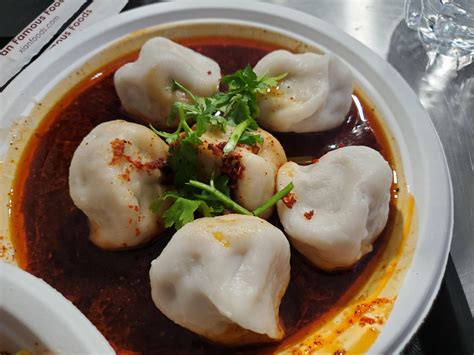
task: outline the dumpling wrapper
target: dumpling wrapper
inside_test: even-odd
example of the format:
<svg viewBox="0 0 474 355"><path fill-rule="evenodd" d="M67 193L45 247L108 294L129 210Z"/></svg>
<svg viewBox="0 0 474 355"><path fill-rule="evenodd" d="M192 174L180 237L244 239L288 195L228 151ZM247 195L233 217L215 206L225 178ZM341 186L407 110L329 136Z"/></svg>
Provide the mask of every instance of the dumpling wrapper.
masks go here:
<svg viewBox="0 0 474 355"><path fill-rule="evenodd" d="M235 183L235 187L233 191L233 196L236 202L251 211L258 207L267 200L275 193L276 175L279 167L287 161L285 153L279 141L271 134L261 129L257 129L254 133L259 135L264 139L264 144L257 144L253 148L247 145L238 145L233 152L223 157L222 148L227 141L234 127L228 125L225 133L219 130L207 131L200 138L203 143L198 148L198 168L204 179L209 179L213 171L227 173ZM260 217L269 218L273 211L273 207L266 210Z"/></svg>
<svg viewBox="0 0 474 355"><path fill-rule="evenodd" d="M164 230L164 225L159 213L155 214L150 211L150 203L165 191L160 184L162 175L160 168L163 162L167 157L168 145L149 129L141 125L120 120L115 120L98 125L84 138L74 153L69 170L69 190L74 204L88 216L91 230L90 238L93 243L104 249L123 249L137 246L147 242Z"/></svg>
<svg viewBox="0 0 474 355"><path fill-rule="evenodd" d="M272 131L283 132L295 132L300 133L325 131L339 126L344 120L352 104L353 81L351 72L348 67L335 56L331 54L320 55L313 53L293 54L284 50L278 50L268 54L257 63L254 70L257 75L264 75L275 76L287 72L287 76L280 81L277 89L272 89L267 93L259 97L258 101L261 112L257 122L264 128Z"/></svg>
<svg viewBox="0 0 474 355"><path fill-rule="evenodd" d="M158 128L168 128L167 120L172 104L177 101L186 102L190 100L182 90L172 91L172 83L173 79L183 85L197 96L209 96L217 92L221 75L219 66L215 61L192 50L163 37L157 37L149 40L142 47L137 61L124 65L115 73L114 82L117 93L125 110L132 115L146 123L151 123Z"/></svg>
<svg viewBox="0 0 474 355"><path fill-rule="evenodd" d="M293 162L289 162L283 165L278 172L277 183L280 189L291 181L295 184L293 192L294 204L278 201L277 207L280 220L293 246L316 266L328 270L350 268L364 255L372 250L372 244L384 228L388 218L392 172L389 165L379 153L373 149L363 146L349 146L329 152L312 165L300 166Z"/></svg>
<svg viewBox="0 0 474 355"><path fill-rule="evenodd" d="M160 311L174 322L214 342L229 345L240 345L281 339L284 333L279 320L279 306L290 279L290 247L285 235L276 227L257 217L231 214L212 218L202 218L187 224L177 231L163 251L152 263L150 271L150 278L153 301Z"/></svg>

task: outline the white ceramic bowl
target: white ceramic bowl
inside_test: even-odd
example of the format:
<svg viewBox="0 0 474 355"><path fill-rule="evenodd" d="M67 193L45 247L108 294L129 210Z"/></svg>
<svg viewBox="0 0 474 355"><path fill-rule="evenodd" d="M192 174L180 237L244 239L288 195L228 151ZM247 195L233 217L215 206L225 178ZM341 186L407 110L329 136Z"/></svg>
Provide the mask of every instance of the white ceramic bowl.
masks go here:
<svg viewBox="0 0 474 355"><path fill-rule="evenodd" d="M39 354L49 352L56 354L114 354L113 350L105 339L82 313L70 302L54 289L43 281L24 271L12 265L0 261L0 283L1 287L0 316L0 349L14 354L20 350L28 350L33 353Z"/></svg>
<svg viewBox="0 0 474 355"><path fill-rule="evenodd" d="M85 31L79 36L46 53L20 75L8 88L2 98L3 115L0 120L0 128L9 130L13 122L18 122L32 110L35 102L39 102L63 79L80 68L112 42L134 31L151 26L170 23L200 23L215 22L257 27L288 36L322 49L334 52L350 65L359 86L381 114L389 131L397 145L407 183L416 202L418 225L418 238L415 252L393 310L381 334L370 350L375 353L389 353L400 351L416 330L426 315L438 291L449 252L453 220L451 183L443 151L433 125L410 88L392 67L363 45L329 24L300 12L266 4L196 4L166 3L140 8L107 20ZM9 142L5 138L0 153L5 154ZM57 301L57 297L48 304L52 309ZM85 330L78 326L75 330L81 335ZM0 219L0 226L7 222ZM31 288L38 287L33 283Z"/></svg>

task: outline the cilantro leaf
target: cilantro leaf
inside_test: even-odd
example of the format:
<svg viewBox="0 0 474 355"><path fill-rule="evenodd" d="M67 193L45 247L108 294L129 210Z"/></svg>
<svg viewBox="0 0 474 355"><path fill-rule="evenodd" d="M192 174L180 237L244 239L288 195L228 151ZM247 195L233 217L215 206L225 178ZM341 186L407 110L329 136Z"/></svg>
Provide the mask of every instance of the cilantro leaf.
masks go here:
<svg viewBox="0 0 474 355"><path fill-rule="evenodd" d="M175 199L174 203L163 213L163 218L166 228L174 227L178 230L184 225L193 221L197 212L206 217L212 217L223 213L226 206L235 212L242 214L258 216L266 210L275 204L295 187L291 182L252 212L247 210L232 200L228 195L228 177L223 175L214 182L212 178L209 185L193 180L189 181L189 185L200 190L206 194L194 194L194 198L192 197L188 198L185 190L177 191L168 191L158 199L152 202L150 208L154 213L158 212L166 199L171 198ZM222 185L222 189L227 192L227 194L222 191L217 189L217 185ZM211 201L218 202L218 205L213 205Z"/></svg>
<svg viewBox="0 0 474 355"><path fill-rule="evenodd" d="M227 119L223 116L222 116L220 111L218 111L218 112L210 117L209 122L211 129L214 128L220 129L223 133L224 132L226 131L227 123Z"/></svg>
<svg viewBox="0 0 474 355"><path fill-rule="evenodd" d="M258 77L249 65L247 67L223 78L222 81L228 86L228 90L227 94L231 97L227 106L229 120L233 121L237 126L233 133L227 144L225 153L232 151L237 143L241 141L239 137L251 130L255 130L258 126L255 119L259 116L260 112L257 101L257 95L266 92L266 90L277 85L278 81L285 77L286 73L273 77L269 77L265 75ZM251 134L247 133L242 141L243 143L248 142L253 144L258 141L263 141L258 138L250 138ZM237 129L241 123L250 120L244 129ZM239 136L234 135L234 132Z"/></svg>
<svg viewBox="0 0 474 355"><path fill-rule="evenodd" d="M196 178L197 162L197 147L201 142L197 131L193 131L187 123L183 105L176 105L179 119L179 123L175 132L171 133L156 130L151 124L150 127L156 134L164 138L169 145L168 157L167 162L169 166L175 173L175 184L179 187L184 186L185 183L191 179ZM200 126L197 130L201 130L201 134L205 132L205 127Z"/></svg>
<svg viewBox="0 0 474 355"><path fill-rule="evenodd" d="M207 124L206 117L202 115L197 115L196 118L196 134L198 137L205 133L207 129Z"/></svg>
<svg viewBox="0 0 474 355"><path fill-rule="evenodd" d="M224 175L210 178L209 185L197 180L197 159L198 147L202 142L200 138L206 131L217 129L226 132L227 125L231 124L234 128L224 149L225 154L230 153L238 143L251 145L263 143L263 139L259 134L253 133L258 127L256 120L260 113L257 100L257 95L263 94L270 88L275 87L286 74L272 77L265 75L258 77L251 67L247 66L243 69L222 78L222 83L227 86L227 90L208 97L199 97L179 82L173 80L170 89L174 91L181 90L188 98L187 102L174 102L168 116L168 124L178 123L177 128L174 132L158 131L150 124L150 128L158 135L165 139L169 146L168 165L174 173L174 184L178 191L169 191L151 204L150 209L156 213L161 209L165 200L172 198L175 202L162 214L167 228L174 227L178 229L187 223L192 222L197 214L208 217L221 214L228 210L249 215L260 213L275 203L279 198L278 194L268 201L253 213L247 210L230 198L229 178ZM193 131L188 122L195 123Z"/></svg>
<svg viewBox="0 0 474 355"><path fill-rule="evenodd" d="M155 200L151 203L150 208L153 213L157 213L163 205L164 201L168 199L174 199L174 201L170 206L162 215L166 229L174 226L177 230L185 224L194 220L196 212L205 217L211 217L222 214L225 210L226 204L231 203L241 207L230 199L230 190L228 186L229 179L226 175L221 175L215 180L211 178L210 185L202 184L208 187L212 192L217 190L219 194L217 197L215 194L188 186L177 191L168 191L159 198Z"/></svg>
<svg viewBox="0 0 474 355"><path fill-rule="evenodd" d="M282 73L282 74L272 77L268 77L266 73L262 76L258 78L258 84L256 90L257 93L261 94L265 93L268 88L277 87L279 81L280 81L287 76L287 73Z"/></svg>
<svg viewBox="0 0 474 355"><path fill-rule="evenodd" d="M171 89L173 91L181 90L182 91L187 95L195 102L196 102L196 96L188 89L178 82L174 80L172 80Z"/></svg>
<svg viewBox="0 0 474 355"><path fill-rule="evenodd" d="M229 91L244 90L250 91L257 87L258 83L257 76L251 67L248 65L243 69L237 71L233 74L225 76L222 80L229 87Z"/></svg>
<svg viewBox="0 0 474 355"><path fill-rule="evenodd" d="M196 200L192 200L180 197L175 200L175 202L164 212L163 217L166 228L170 228L174 225L176 229L180 229L183 225L188 223L194 220L194 214L201 205L202 201Z"/></svg>
<svg viewBox="0 0 474 355"><path fill-rule="evenodd" d="M165 139L166 143L171 144L178 140L179 136L180 135L176 132L170 133L163 131L156 131L155 133L161 137Z"/></svg>
<svg viewBox="0 0 474 355"><path fill-rule="evenodd" d="M196 178L197 172L197 150L192 141L185 139L176 141L169 149L169 156L167 162L170 167L175 173L175 183L178 187L183 186L190 180Z"/></svg>
<svg viewBox="0 0 474 355"><path fill-rule="evenodd" d="M238 143L239 143L252 146L252 145L257 144L262 144L265 142L264 141L261 135L257 134L251 134L250 132L246 131L244 131L242 135L240 137Z"/></svg>
<svg viewBox="0 0 474 355"><path fill-rule="evenodd" d="M249 98L244 96L239 95L241 96L236 96L236 98L235 102L233 106L233 110L228 114L228 118L234 122L236 124L238 124L248 119L252 119L252 115L250 109L249 102Z"/></svg>
<svg viewBox="0 0 474 355"><path fill-rule="evenodd" d="M225 196L230 197L229 177L226 175L219 175L215 180L213 184L212 185L213 179L211 179L211 186L216 186L214 187L225 195Z"/></svg>
<svg viewBox="0 0 474 355"><path fill-rule="evenodd" d="M205 201L188 198L186 198L186 192L182 190L180 191L169 191L151 203L150 208L153 213L158 212L165 200L171 198L175 200L163 214L163 218L166 228L175 227L175 229L180 229L183 225L193 221L195 218L195 213L199 211L203 216L210 217L222 212L222 209L211 207Z"/></svg>
<svg viewBox="0 0 474 355"><path fill-rule="evenodd" d="M156 199L152 201L149 208L153 213L157 213L160 209L164 203L166 199L171 198L172 198L176 199L181 197L178 192L174 191L166 191L161 197Z"/></svg>
<svg viewBox="0 0 474 355"><path fill-rule="evenodd" d="M234 201L216 188L215 186L206 184L195 180L190 180L188 185L198 189L202 190L215 198L223 204L226 207L236 212L241 214L252 215L252 213Z"/></svg>

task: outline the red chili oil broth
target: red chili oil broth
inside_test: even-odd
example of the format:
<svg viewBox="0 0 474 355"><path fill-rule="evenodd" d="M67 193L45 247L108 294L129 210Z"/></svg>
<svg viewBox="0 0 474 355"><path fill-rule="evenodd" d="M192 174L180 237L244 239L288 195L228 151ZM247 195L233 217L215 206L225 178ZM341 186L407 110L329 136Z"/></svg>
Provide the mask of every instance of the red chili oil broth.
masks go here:
<svg viewBox="0 0 474 355"><path fill-rule="evenodd" d="M125 119L113 82L113 74L124 63L135 60L137 52L107 65L67 93L42 122L30 141L18 170L15 182L12 223L16 255L20 266L49 283L77 306L103 334L118 352L161 353L189 353L198 354L239 352L250 353L272 350L271 344L229 349L212 344L169 320L154 306L150 295L149 270L151 261L157 257L170 239L172 232L167 232L150 245L139 249L115 252L100 249L90 242L87 218L73 203L69 195L68 182L69 166L74 152L81 141L94 127L103 122L121 118ZM287 337L301 332L330 311L337 302L355 292L370 273L389 236L394 217L394 208L391 208L388 225L375 244L374 249L350 270L332 273L321 271L306 261L297 251L292 249L291 264L291 279L280 308L280 315ZM357 89L353 100L360 100L362 111L353 103L344 123L338 128L322 133L298 134L282 133L275 134L282 144L288 156L309 156L316 159L331 150L347 145L367 145L381 152L389 163L393 162L389 147L374 111ZM215 60L220 64L223 74L229 74L249 64L253 66L262 56L277 48L266 43L225 38L202 38L182 41L187 46ZM281 228L276 215L270 220Z"/></svg>

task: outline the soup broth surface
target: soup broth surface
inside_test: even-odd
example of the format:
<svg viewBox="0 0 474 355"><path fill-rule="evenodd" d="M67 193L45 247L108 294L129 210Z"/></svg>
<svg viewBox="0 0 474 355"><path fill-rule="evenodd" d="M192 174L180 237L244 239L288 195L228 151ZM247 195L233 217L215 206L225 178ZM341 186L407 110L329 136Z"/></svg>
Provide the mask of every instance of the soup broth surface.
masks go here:
<svg viewBox="0 0 474 355"><path fill-rule="evenodd" d="M229 349L216 346L167 319L152 303L148 272L151 261L159 255L173 233L167 232L150 245L139 249L118 252L102 250L88 240L89 230L87 218L72 202L68 188L69 165L74 152L81 141L94 127L103 122L121 118L129 120L120 109L120 102L113 85L113 73L125 62L135 60L137 53L105 67L66 95L43 122L29 143L23 165L19 167L15 189L18 193L14 205L13 223L15 240L20 266L49 283L77 306L104 335L118 352L130 351L144 353L188 353L199 354L239 352L252 353L271 349L273 345L266 345ZM331 273L323 272L310 264L293 248L291 256L291 279L280 308L280 316L288 337L304 330L332 308L345 295L354 291L370 272L390 232L394 209L392 207L388 225L374 246L374 250L349 271ZM342 126L327 132L310 134L275 134L282 144L289 159L304 156L318 158L330 150L349 145L366 145L380 151L388 161L392 161L389 150L372 108L368 106L360 92L356 89L352 106ZM217 61L224 75L232 73L248 64L255 65L260 58L276 48L265 43L229 39L203 38L181 41L187 46ZM281 228L275 214L270 221Z"/></svg>

